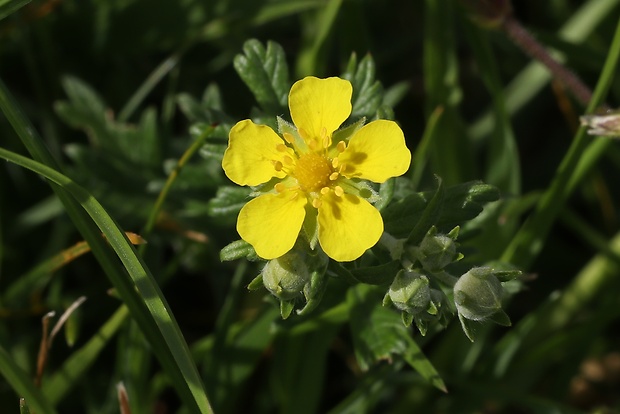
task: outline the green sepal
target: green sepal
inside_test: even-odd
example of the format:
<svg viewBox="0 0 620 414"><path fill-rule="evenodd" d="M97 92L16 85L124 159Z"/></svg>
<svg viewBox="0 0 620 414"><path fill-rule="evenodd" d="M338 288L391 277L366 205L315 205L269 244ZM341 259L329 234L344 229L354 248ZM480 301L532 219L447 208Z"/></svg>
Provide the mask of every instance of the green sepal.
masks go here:
<svg viewBox="0 0 620 414"><path fill-rule="evenodd" d="M521 276L522 272L518 270L496 270L494 274L498 279L501 282L507 282L515 279Z"/></svg>
<svg viewBox="0 0 620 414"><path fill-rule="evenodd" d="M250 244L243 240L237 240L224 247L220 252L220 259L222 262L235 260L239 259L244 258L251 261L255 261L260 260L256 253L254 249Z"/></svg>
<svg viewBox="0 0 620 414"><path fill-rule="evenodd" d="M364 116L357 121L349 125L334 132L332 136L332 146L334 147L341 141L348 143L350 138L360 129L365 125L366 119Z"/></svg>
<svg viewBox="0 0 620 414"><path fill-rule="evenodd" d="M412 314L408 313L409 312L402 311L401 314L401 318L403 323L405 327L410 327L413 322L414 318Z"/></svg>
<svg viewBox="0 0 620 414"><path fill-rule="evenodd" d="M324 269L316 271L312 272L309 283L305 286L303 291L306 303L302 309L297 310L297 314L301 316L308 314L316 308L322 299L327 287L327 276Z"/></svg>
<svg viewBox="0 0 620 414"><path fill-rule="evenodd" d="M294 301L290 300L280 300L280 311L282 319L287 319L290 315L292 312L294 308Z"/></svg>
<svg viewBox="0 0 620 414"><path fill-rule="evenodd" d="M262 274L260 274L256 277L248 284L247 289L251 291L257 290L262 288L264 287Z"/></svg>
<svg viewBox="0 0 620 414"><path fill-rule="evenodd" d="M416 317L414 320L417 328L422 336L426 336L427 330L428 332L428 322L422 318Z"/></svg>
<svg viewBox="0 0 620 414"><path fill-rule="evenodd" d="M254 38L245 42L243 46L243 55L239 54L234 59L234 67L240 77L249 88L264 111L270 114L276 115L284 112L286 108L289 90L288 69L285 54L281 46L277 43L269 41L266 48L262 43Z"/></svg>
<svg viewBox="0 0 620 414"><path fill-rule="evenodd" d="M509 317L504 311L500 309L499 311L489 317L488 320L489 320L501 326L510 327L512 324Z"/></svg>
<svg viewBox="0 0 620 414"><path fill-rule="evenodd" d="M476 341L475 340L475 322L471 321L470 320L465 318L460 314L458 314L458 317L461 324L463 330L468 339L472 342Z"/></svg>

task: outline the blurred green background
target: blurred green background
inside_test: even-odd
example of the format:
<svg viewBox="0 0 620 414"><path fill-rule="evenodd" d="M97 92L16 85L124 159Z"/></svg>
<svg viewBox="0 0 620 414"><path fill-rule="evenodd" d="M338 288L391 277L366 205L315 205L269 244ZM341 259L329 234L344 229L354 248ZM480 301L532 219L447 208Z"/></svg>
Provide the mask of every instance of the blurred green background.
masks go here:
<svg viewBox="0 0 620 414"><path fill-rule="evenodd" d="M446 383L449 393L438 391L397 360L391 365L383 362L363 373L358 366L344 321L313 325L311 318L280 321L276 305L262 303L263 292L249 292L243 288L257 273L257 264L220 263L218 250L237 238L233 221L216 215L210 202L226 179L206 147L185 166L170 193L144 251L144 259L155 276L188 343L216 412L348 412L511 413L620 412L620 244L613 239L618 229L620 151L616 142L590 145L606 138L582 137L573 176L560 196L538 209L551 212L531 244L518 229L561 173L559 168L576 136L584 106L572 99L570 92L512 43L501 29L484 27L472 20L472 12L455 1L293 0L267 1L35 0L0 21L0 76L66 173L90 191L125 230L140 233L172 167L196 138L189 126L210 120L211 111L221 111L231 123L248 117L256 102L233 68L233 60L248 39L278 42L286 52L292 81L307 75L338 76L353 53L373 56L377 73L413 152L417 151L432 115L441 107L441 117L421 158L426 163L416 189L421 191L435 188L434 173L448 185L478 179L499 187L503 197L479 217L461 248L473 264L505 258L526 272L525 287L507 306L513 328L482 328L482 337L471 345L455 322L445 331L415 339ZM94 257L87 254L50 275L25 278L36 265L83 240L44 180L14 164L0 165L0 345L33 378L41 334L41 318L49 309L61 312L82 294L88 298L55 341L46 370L49 377L110 318L120 302L107 293L111 286ZM132 398L132 412L176 412L180 403L134 323L125 323L91 359L93 365L58 396L57 412L118 413L115 384L123 380ZM600 78L619 22L620 6L618 0L514 1L514 16L593 90ZM10 124L0 115L0 147L27 154ZM0 412L15 412L18 408L16 392L0 379ZM620 96L620 80L615 78L604 100L615 107ZM338 298L328 298L317 314L338 302ZM529 252L510 253L513 241ZM0 12L19 2L2 2Z"/></svg>

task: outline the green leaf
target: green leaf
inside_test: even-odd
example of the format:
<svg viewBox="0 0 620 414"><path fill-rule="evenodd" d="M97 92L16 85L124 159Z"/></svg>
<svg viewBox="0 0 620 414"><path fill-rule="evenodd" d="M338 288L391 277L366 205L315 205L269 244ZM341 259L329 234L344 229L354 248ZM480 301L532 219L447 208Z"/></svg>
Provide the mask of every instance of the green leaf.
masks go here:
<svg viewBox="0 0 620 414"><path fill-rule="evenodd" d="M407 363L423 377L427 382L443 392L448 392L443 380L431 362L426 357L416 342L409 336L407 336L407 346L406 350L403 354L403 357Z"/></svg>
<svg viewBox="0 0 620 414"><path fill-rule="evenodd" d="M238 54L234 60L234 66L236 71L249 88L264 111L270 114L277 115L286 111L289 87L288 68L284 52L279 44L269 41L266 48L256 38L246 41L243 47L244 55Z"/></svg>
<svg viewBox="0 0 620 414"><path fill-rule="evenodd" d="M213 217L232 217L236 218L240 210L249 200L252 190L246 187L230 186L222 186L217 191L216 196L207 203L207 214Z"/></svg>
<svg viewBox="0 0 620 414"><path fill-rule="evenodd" d="M456 226L474 218L482 212L484 203L499 200L499 191L494 187L478 181L472 181L445 188L443 204L435 223L440 232L448 232ZM420 220L420 216L436 193L436 192L413 193L400 200L393 202L382 211L386 231L397 238L403 238L408 236L411 228Z"/></svg>
<svg viewBox="0 0 620 414"><path fill-rule="evenodd" d="M382 292L365 285L359 285L349 290L346 301L351 305L350 318L350 324L356 356L361 369L365 371L380 360L391 360L394 355L400 355L424 378L432 385L445 392L445 385L430 361L426 358L419 347L410 336L410 330L405 326L411 324L410 319L403 320L401 314L381 305L380 296Z"/></svg>
<svg viewBox="0 0 620 414"><path fill-rule="evenodd" d="M383 88L379 81L375 80L376 67L371 55L367 54L359 63L354 71L342 73L342 77L350 81L353 87L352 106L352 112L351 117L354 119L365 116L370 118L377 112L383 100ZM350 61L354 61L354 56Z"/></svg>
<svg viewBox="0 0 620 414"><path fill-rule="evenodd" d="M429 201L420 218L413 229L409 234L407 238L408 242L414 245L422 241L422 240L428 231L437 221L443 208L444 197L445 193L441 178L437 177L438 181L438 187L434 195Z"/></svg>
<svg viewBox="0 0 620 414"><path fill-rule="evenodd" d="M220 260L224 262L225 261L230 261L245 258L248 260L255 261L259 259L254 249L250 244L243 240L237 240L224 247L220 252Z"/></svg>
<svg viewBox="0 0 620 414"><path fill-rule="evenodd" d="M378 361L391 359L393 355L399 355L405 352L407 345L407 339L409 332L400 319L400 314L381 305L381 292L367 285L361 284L349 289L347 296L347 302L350 307L350 325L355 351L356 358L362 370L366 371Z"/></svg>

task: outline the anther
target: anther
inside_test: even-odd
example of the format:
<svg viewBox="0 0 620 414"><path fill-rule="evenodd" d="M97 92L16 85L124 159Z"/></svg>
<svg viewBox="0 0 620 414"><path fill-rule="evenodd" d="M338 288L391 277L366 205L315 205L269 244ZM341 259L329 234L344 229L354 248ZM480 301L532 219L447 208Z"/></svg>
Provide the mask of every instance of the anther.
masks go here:
<svg viewBox="0 0 620 414"><path fill-rule="evenodd" d="M346 148L346 143L343 141L339 141L336 147L337 151L340 153L344 152Z"/></svg>
<svg viewBox="0 0 620 414"><path fill-rule="evenodd" d="M323 187L320 191L321 194L324 195L328 194L330 190L330 188L328 187Z"/></svg>
<svg viewBox="0 0 620 414"><path fill-rule="evenodd" d="M275 191L279 193L283 192L286 188L284 184L282 183L277 183L274 187Z"/></svg>
<svg viewBox="0 0 620 414"><path fill-rule="evenodd" d="M341 197L344 195L344 191L341 186L336 186L334 189L336 196Z"/></svg>
<svg viewBox="0 0 620 414"><path fill-rule="evenodd" d="M322 201L319 199L317 198L312 201L312 205L313 207L318 209L322 205Z"/></svg>
<svg viewBox="0 0 620 414"><path fill-rule="evenodd" d="M339 163L339 162L338 158L334 158L332 161L332 166L333 168L337 168Z"/></svg>
<svg viewBox="0 0 620 414"><path fill-rule="evenodd" d="M321 140L322 142L323 148L327 148L329 145L329 136L327 135L327 131L325 127L322 127L320 133Z"/></svg>
<svg viewBox="0 0 620 414"><path fill-rule="evenodd" d="M334 181L338 178L339 174L338 172L335 172L331 174L330 173L329 180Z"/></svg>
<svg viewBox="0 0 620 414"><path fill-rule="evenodd" d="M280 152L286 152L288 148L286 145L282 144L278 144L276 147L276 150Z"/></svg>
<svg viewBox="0 0 620 414"><path fill-rule="evenodd" d="M290 156L286 156L282 158L284 159L283 160L284 164L288 165L292 165L293 164L293 160Z"/></svg>
<svg viewBox="0 0 620 414"><path fill-rule="evenodd" d="M283 165L282 162L279 161L275 161L274 164L274 169L279 172L280 171L283 169Z"/></svg>

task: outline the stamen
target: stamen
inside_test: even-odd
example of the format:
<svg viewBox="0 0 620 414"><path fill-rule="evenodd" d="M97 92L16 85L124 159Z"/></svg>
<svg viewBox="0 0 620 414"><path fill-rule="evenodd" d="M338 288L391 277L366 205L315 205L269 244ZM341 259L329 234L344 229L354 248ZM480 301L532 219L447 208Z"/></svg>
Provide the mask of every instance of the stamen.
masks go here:
<svg viewBox="0 0 620 414"><path fill-rule="evenodd" d="M341 186L336 186L334 189L336 196L341 197L343 196L344 192L344 191Z"/></svg>
<svg viewBox="0 0 620 414"><path fill-rule="evenodd" d="M324 195L328 194L330 190L330 188L328 187L323 187L320 191L321 194Z"/></svg>
<svg viewBox="0 0 620 414"><path fill-rule="evenodd" d="M339 163L339 161L337 157L332 160L332 166L333 168L337 168Z"/></svg>
<svg viewBox="0 0 620 414"><path fill-rule="evenodd" d="M276 191L276 192L280 193L286 190L286 186L282 183L280 182L275 185L274 188Z"/></svg>
<svg viewBox="0 0 620 414"><path fill-rule="evenodd" d="M345 151L346 147L346 143L343 141L339 141L336 147L336 148L339 153L341 153Z"/></svg>
<svg viewBox="0 0 620 414"><path fill-rule="evenodd" d="M316 198L312 201L312 205L313 207L318 209L322 205L322 201L320 199Z"/></svg>
<svg viewBox="0 0 620 414"><path fill-rule="evenodd" d="M286 145L282 144L278 144L276 147L276 150L280 152L286 152L288 148Z"/></svg>
<svg viewBox="0 0 620 414"><path fill-rule="evenodd" d="M338 172L335 172L331 174L330 173L329 180L334 181L338 178L339 174Z"/></svg>
<svg viewBox="0 0 620 414"><path fill-rule="evenodd" d="M290 196L290 201L294 201L295 199L299 197L299 193L300 192L296 191L291 192L293 193L291 197Z"/></svg>
<svg viewBox="0 0 620 414"><path fill-rule="evenodd" d="M320 132L320 136L323 148L325 148L329 147L329 136L327 135L327 131L325 127L322 127Z"/></svg>

